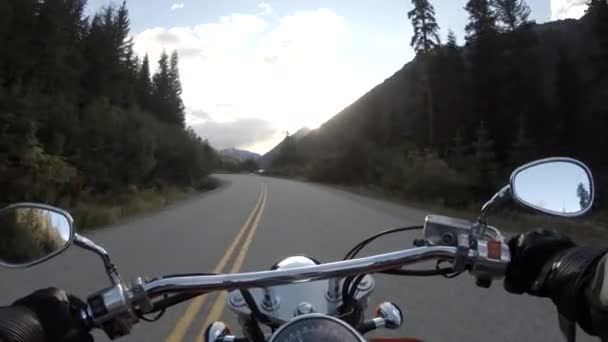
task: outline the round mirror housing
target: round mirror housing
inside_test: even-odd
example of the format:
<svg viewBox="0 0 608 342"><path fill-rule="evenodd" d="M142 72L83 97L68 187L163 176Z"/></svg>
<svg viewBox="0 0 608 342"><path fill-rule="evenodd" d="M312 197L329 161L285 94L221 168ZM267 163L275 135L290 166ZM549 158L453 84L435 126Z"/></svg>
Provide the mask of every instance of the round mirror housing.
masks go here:
<svg viewBox="0 0 608 342"><path fill-rule="evenodd" d="M30 203L18 203L0 210L0 265L15 268L32 266L48 259L64 251L72 241L74 236L73 219L67 212L57 208L40 204Z"/></svg>
<svg viewBox="0 0 608 342"><path fill-rule="evenodd" d="M512 173L510 181L510 189L514 200L523 205L548 214L567 217L579 216L591 209L594 198L594 186L592 174L586 165L575 159L559 157L538 160L522 166L517 169Z"/></svg>

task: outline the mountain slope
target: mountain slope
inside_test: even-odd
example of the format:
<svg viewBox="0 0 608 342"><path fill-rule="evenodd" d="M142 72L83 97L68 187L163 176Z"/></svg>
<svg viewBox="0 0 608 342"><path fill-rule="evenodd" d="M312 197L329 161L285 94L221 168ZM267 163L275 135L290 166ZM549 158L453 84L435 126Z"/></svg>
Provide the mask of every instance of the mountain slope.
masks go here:
<svg viewBox="0 0 608 342"><path fill-rule="evenodd" d="M279 153L283 145L283 141L282 141L269 151L262 156L257 160L258 164L262 169L266 169L270 168L273 160ZM304 127L295 132L291 137L295 138L296 142L307 136L312 131L308 128Z"/></svg>
<svg viewBox="0 0 608 342"><path fill-rule="evenodd" d="M239 160L240 161L244 161L250 159L256 160L261 157L261 155L253 152L233 148L230 148L219 151L221 155Z"/></svg>
<svg viewBox="0 0 608 342"><path fill-rule="evenodd" d="M426 72L419 58L413 60L297 143L296 164L286 165L285 169L315 180L340 183L371 184L408 196L457 202L461 204L481 198L501 186L514 166L536 158L554 155L566 155L582 159L597 170L598 187L608 170L608 159L593 147L608 144L608 138L604 132L608 129L606 97L608 90L607 78L597 78L603 62L599 41L588 19L566 20L527 26L516 32L501 34L493 38L497 48L493 55L497 63L488 63L492 82L478 83L488 76L475 72L481 62L474 59L472 47L443 47L428 59L433 93L433 121L434 141L431 141L427 94L423 85ZM601 192L608 194L607 185ZM487 102L487 95L494 97Z"/></svg>
<svg viewBox="0 0 608 342"><path fill-rule="evenodd" d="M313 149L313 154L330 154L349 145L352 140L368 137L374 128L390 131L388 127L377 127L378 122L386 120L388 125L399 125L402 130L400 135L408 138L416 133L416 122L423 113L412 110L416 88L417 77L420 72L420 61L416 59L405 65L391 76L323 124L319 129L302 141L301 145L307 145L307 150ZM556 99L554 93L555 83L558 77L555 66L558 62L560 50L565 51L575 66L582 80L589 80L593 75L595 70L588 65L589 58L597 47L592 35L590 25L583 20L568 19L536 25L533 28L537 42L531 52L539 59L544 85L545 99L551 106ZM461 48L462 54L467 55L467 48ZM369 140L381 140L376 136ZM455 126L451 129L455 134Z"/></svg>

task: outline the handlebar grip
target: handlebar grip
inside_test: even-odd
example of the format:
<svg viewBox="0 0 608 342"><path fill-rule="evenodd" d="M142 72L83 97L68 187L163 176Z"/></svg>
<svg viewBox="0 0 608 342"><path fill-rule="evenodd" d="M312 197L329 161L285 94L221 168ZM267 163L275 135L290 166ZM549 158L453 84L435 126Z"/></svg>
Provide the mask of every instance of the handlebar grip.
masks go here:
<svg viewBox="0 0 608 342"><path fill-rule="evenodd" d="M40 320L32 310L22 306L7 306L9 307L0 308L0 341L26 341L44 339L45 333Z"/></svg>

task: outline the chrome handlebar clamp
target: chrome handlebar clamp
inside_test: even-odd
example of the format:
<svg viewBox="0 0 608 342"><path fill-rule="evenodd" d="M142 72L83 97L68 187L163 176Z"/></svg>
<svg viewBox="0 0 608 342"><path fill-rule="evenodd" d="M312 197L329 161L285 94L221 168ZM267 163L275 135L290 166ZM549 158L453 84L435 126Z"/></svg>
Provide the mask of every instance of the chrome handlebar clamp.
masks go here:
<svg viewBox="0 0 608 342"><path fill-rule="evenodd" d="M147 313L153 310L153 305L144 288L145 280L139 276L131 287L132 300L131 301L135 307L139 309L143 313Z"/></svg>
<svg viewBox="0 0 608 342"><path fill-rule="evenodd" d="M428 215L425 219L424 234L426 241L433 246L450 246L457 247L456 255L452 263L453 268L455 272L461 272L467 269L477 280L477 285L481 287L489 287L492 281L503 277L510 259L510 253L508 245L503 241L503 237L497 229L487 226L488 230L484 229L480 230L479 224L466 220L436 215Z"/></svg>
<svg viewBox="0 0 608 342"><path fill-rule="evenodd" d="M110 339L115 339L129 334L133 325L137 323L139 319L135 313L132 304L133 300L132 296L126 288L122 284L118 284L92 295L87 298L87 308L81 312L81 316L86 318L86 322L91 326L100 328L104 330Z"/></svg>

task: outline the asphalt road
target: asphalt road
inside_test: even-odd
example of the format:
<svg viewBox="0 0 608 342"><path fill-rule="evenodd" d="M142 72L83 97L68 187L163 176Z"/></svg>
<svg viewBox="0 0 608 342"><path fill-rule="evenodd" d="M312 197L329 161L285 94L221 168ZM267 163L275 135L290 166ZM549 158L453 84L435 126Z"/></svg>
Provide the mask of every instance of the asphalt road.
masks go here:
<svg viewBox="0 0 608 342"><path fill-rule="evenodd" d="M217 190L167 208L155 214L130 220L121 224L87 234L90 238L107 248L126 280L140 276L213 271L224 258L223 272L234 270L265 270L285 256L307 254L323 261L339 260L350 248L369 235L387 228L421 223L426 212L321 186L281 179L268 178L251 175L220 175L227 185ZM465 274L455 279L376 276L376 289L369 303L372 307L385 299L399 304L405 313L405 323L399 331L381 331L379 336L408 336L430 341L563 341L552 304L548 300L507 294L497 282L489 289L477 288L471 276ZM27 269L0 269L0 303L7 303L40 287L55 286L69 290L83 297L109 284L99 259L90 253L72 246L65 253L40 265ZM230 323L234 330L238 330L230 313L214 293L194 303L182 304L168 311L159 322L139 324L125 341L196 340L203 328L203 322L218 316ZM411 247L417 233L406 233L379 241L368 249L367 253L387 252ZM230 256L227 251L243 227L252 226ZM102 332L94 334L99 342L107 340ZM579 332L579 341L595 341ZM255 207L262 208L252 215Z"/></svg>

